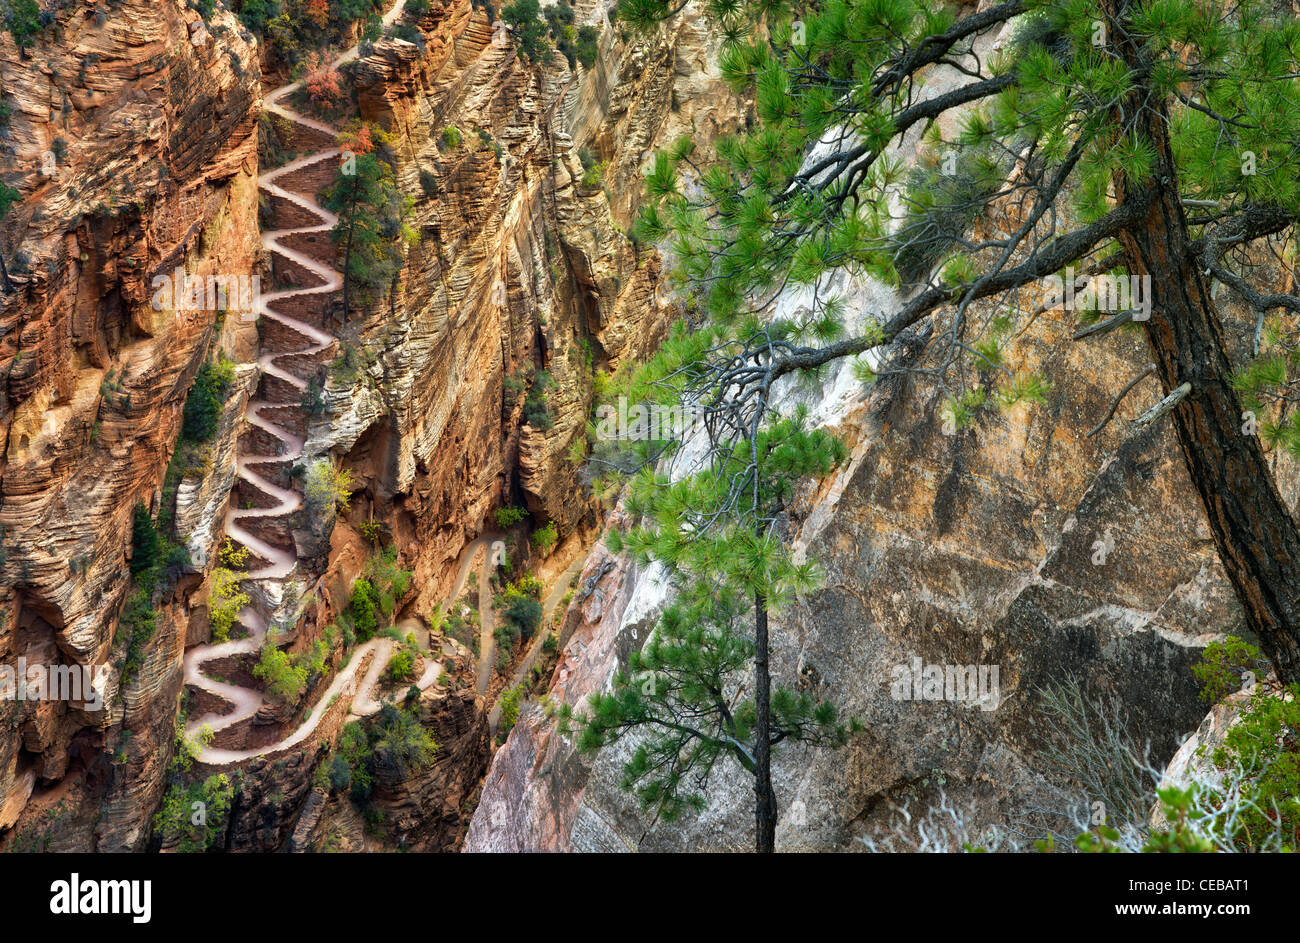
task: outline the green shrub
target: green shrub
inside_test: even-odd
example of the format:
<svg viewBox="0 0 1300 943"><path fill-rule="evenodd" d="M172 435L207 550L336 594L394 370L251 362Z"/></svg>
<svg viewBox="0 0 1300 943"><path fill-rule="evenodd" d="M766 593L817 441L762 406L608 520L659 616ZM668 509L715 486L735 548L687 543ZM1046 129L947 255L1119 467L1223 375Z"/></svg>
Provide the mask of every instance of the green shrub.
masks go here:
<svg viewBox="0 0 1300 943"><path fill-rule="evenodd" d="M339 746L339 753L349 770L348 782L351 796L355 801L364 802L368 800L373 788L373 778L369 768L370 750L369 738L359 722L351 722L344 727Z"/></svg>
<svg viewBox="0 0 1300 943"><path fill-rule="evenodd" d="M235 788L227 775L217 773L202 782L188 785L178 782L173 784L166 793L161 808L154 816L154 825L167 845L174 841L178 850L183 853L205 852L215 847L224 833ZM195 816L195 809L202 809L202 817Z"/></svg>
<svg viewBox="0 0 1300 943"><path fill-rule="evenodd" d="M359 577L354 584L348 608L358 641L365 642L374 636L378 629L378 603L373 584L367 577Z"/></svg>
<svg viewBox="0 0 1300 943"><path fill-rule="evenodd" d="M211 641L219 643L229 639L231 630L238 621L239 613L250 603L251 598L239 588L243 575L222 567L218 567L213 570L210 578L211 588L209 599L209 615L211 630Z"/></svg>
<svg viewBox="0 0 1300 943"><path fill-rule="evenodd" d="M506 412L511 412L524 391L526 385L524 379L513 373L505 376L503 382L503 404Z"/></svg>
<svg viewBox="0 0 1300 943"><path fill-rule="evenodd" d="M354 385L360 376L365 363L362 355L355 346L342 341L338 355L329 366L328 370L331 377L342 385Z"/></svg>
<svg viewBox="0 0 1300 943"><path fill-rule="evenodd" d="M292 703L301 695L305 680L305 673L298 670L289 655L269 641L262 647L260 661L253 669L253 676L263 682L268 694L280 700Z"/></svg>
<svg viewBox="0 0 1300 943"><path fill-rule="evenodd" d="M594 65L598 56L599 38L599 30L592 26L584 26L579 28L575 50L577 60L587 69L591 69Z"/></svg>
<svg viewBox="0 0 1300 943"><path fill-rule="evenodd" d="M399 682L415 680L415 665L414 654L410 650L403 648L395 652L390 659L388 667L388 676L391 681Z"/></svg>
<svg viewBox="0 0 1300 943"><path fill-rule="evenodd" d="M220 356L216 361L207 361L200 367L186 400L183 411L182 435L188 442L207 442L216 432L222 408L235 380L234 363Z"/></svg>
<svg viewBox="0 0 1300 943"><path fill-rule="evenodd" d="M543 614L542 605L535 599L520 594L507 599L504 617L515 630L514 634L526 641L531 638L541 621Z"/></svg>
<svg viewBox="0 0 1300 943"><path fill-rule="evenodd" d="M380 614L386 618L394 614L398 602L407 592L410 586L411 572L400 567L397 561L397 553L395 548L390 546L378 554L372 556L367 563L367 571L375 588L377 604Z"/></svg>
<svg viewBox="0 0 1300 943"><path fill-rule="evenodd" d="M329 652L329 645L325 639L317 639L308 650L294 657L306 667L308 680L324 673Z"/></svg>
<svg viewBox="0 0 1300 943"><path fill-rule="evenodd" d="M417 47L422 51L426 46L423 34L413 25L406 23L399 23L394 26L393 31L393 35L397 38L409 42Z"/></svg>
<svg viewBox="0 0 1300 943"><path fill-rule="evenodd" d="M519 595L527 596L539 601L544 594L545 586L537 576L530 573L525 573L514 582L507 587L506 592L507 599Z"/></svg>
<svg viewBox="0 0 1300 943"><path fill-rule="evenodd" d="M155 632L157 625L157 613L152 604L151 586L139 586L128 597L118 621L118 633L127 637L126 652L121 668L121 687L125 688L136 676L144 660L144 647Z"/></svg>
<svg viewBox="0 0 1300 943"><path fill-rule="evenodd" d="M604 179L604 174L608 166L608 161L603 161L593 165L585 171L580 183L584 188L593 189L598 189L603 185Z"/></svg>
<svg viewBox="0 0 1300 943"><path fill-rule="evenodd" d="M395 549L390 547L369 557L363 572L354 583L348 606L339 619L349 648L355 642L368 640L388 627L388 619L394 614L398 603L410 588L411 572L400 567Z"/></svg>
<svg viewBox="0 0 1300 943"><path fill-rule="evenodd" d="M469 649L477 653L479 641L479 636L474 626L462 615L458 609L453 609L448 615L444 623L445 634Z"/></svg>
<svg viewBox="0 0 1300 943"><path fill-rule="evenodd" d="M513 507L503 507L496 510L494 515L497 526L503 529L507 529L522 520L528 516L528 512L525 508Z"/></svg>
<svg viewBox="0 0 1300 943"><path fill-rule="evenodd" d="M345 467L335 467L328 459L321 459L312 463L308 471L306 486L306 496L310 504L322 512L326 512L335 505L344 510L348 510L352 490L356 487L356 481L351 471Z"/></svg>
<svg viewBox="0 0 1300 943"><path fill-rule="evenodd" d="M502 737L508 734L518 720L524 690L522 684L503 693L501 697L501 710L499 732Z"/></svg>
<svg viewBox="0 0 1300 943"><path fill-rule="evenodd" d="M1256 679L1263 676L1267 669L1267 662L1256 647L1238 638L1230 636L1223 640L1212 642L1204 651L1200 660L1193 668L1194 676L1202 683L1201 696L1209 702L1215 703L1227 695L1242 688L1249 672Z"/></svg>
<svg viewBox="0 0 1300 943"><path fill-rule="evenodd" d="M1260 682L1254 689L1237 722L1228 728L1222 745L1214 750L1211 758L1217 768L1242 771L1250 787L1238 807L1229 840L1242 852L1262 852L1266 837L1280 830L1292 851L1300 847L1300 684L1293 684L1283 690Z"/></svg>
<svg viewBox="0 0 1300 943"><path fill-rule="evenodd" d="M145 505L141 502L136 505L134 512L132 534L132 554L130 564L131 575L138 577L141 573L157 566L162 559L163 547L157 529Z"/></svg>
<svg viewBox="0 0 1300 943"><path fill-rule="evenodd" d="M328 766L328 779L330 786L334 791L339 792L350 789L353 777L351 768L341 752L335 752Z"/></svg>
<svg viewBox="0 0 1300 943"><path fill-rule="evenodd" d="M318 378L313 377L308 380L308 384L300 398L300 403L302 407L310 416L321 416L326 410L326 404L323 394L322 384Z"/></svg>
<svg viewBox="0 0 1300 943"><path fill-rule="evenodd" d="M268 694L286 703L294 704L301 696L311 673L310 658L294 657L279 649L270 638L263 646L259 663L253 669L253 676L263 682Z"/></svg>
<svg viewBox="0 0 1300 943"><path fill-rule="evenodd" d="M549 55L550 47L546 40L547 28L540 18L540 5L538 0L519 0L503 9L501 15L502 21L509 26L522 56L529 62L534 62Z"/></svg>
<svg viewBox="0 0 1300 943"><path fill-rule="evenodd" d="M10 0L5 6L4 24L11 34L15 43L19 49L25 49L33 45L33 38L40 30L41 9L36 0Z"/></svg>
<svg viewBox="0 0 1300 943"><path fill-rule="evenodd" d="M547 392L553 384L551 377L546 371L539 371L536 375L524 405L524 418L526 423L538 429L549 430L554 424L551 416Z"/></svg>
<svg viewBox="0 0 1300 943"><path fill-rule="evenodd" d="M552 521L542 528L534 532L531 539L534 546L543 556L547 556L555 546L558 541L558 534L556 524Z"/></svg>
<svg viewBox="0 0 1300 943"><path fill-rule="evenodd" d="M209 588L208 607L211 639L216 642L228 640L230 631L238 620L239 614L252 600L240 587L244 575L241 571L245 567L249 551L245 548L237 547L227 538L218 555L218 564L209 576Z"/></svg>
<svg viewBox="0 0 1300 943"><path fill-rule="evenodd" d="M276 8L274 0L244 0L238 11L238 18L250 31L259 36L264 35L268 24L276 15Z"/></svg>
<svg viewBox="0 0 1300 943"><path fill-rule="evenodd" d="M418 709L404 710L391 703L385 703L381 709L375 733L371 756L374 770L388 770L403 779L425 768L432 762L439 747L433 737L419 722Z"/></svg>

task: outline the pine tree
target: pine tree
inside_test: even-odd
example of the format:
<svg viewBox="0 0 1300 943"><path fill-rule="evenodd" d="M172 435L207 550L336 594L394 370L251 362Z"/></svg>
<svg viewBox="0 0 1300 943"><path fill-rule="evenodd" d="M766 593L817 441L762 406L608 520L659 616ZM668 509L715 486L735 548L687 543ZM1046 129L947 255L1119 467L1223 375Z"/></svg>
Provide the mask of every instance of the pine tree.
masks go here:
<svg viewBox="0 0 1300 943"><path fill-rule="evenodd" d="M187 442L201 443L210 440L219 428L221 412L235 380L234 364L219 354L215 360L204 362L199 368L184 404L182 418L182 436Z"/></svg>
<svg viewBox="0 0 1300 943"><path fill-rule="evenodd" d="M0 4L0 10L4 15L4 25L10 31L15 43L21 51L33 45L33 37L39 33L41 28L41 6L34 0L7 0L5 4Z"/></svg>
<svg viewBox="0 0 1300 943"><path fill-rule="evenodd" d="M391 164L376 151L354 155L342 163L335 181L323 194L323 205L339 217L331 236L343 249L343 288L344 320L350 316L352 291L359 289L362 303L370 303L381 291L394 283L404 259L403 246L417 241L417 236L405 221L415 201L400 191Z"/></svg>
<svg viewBox="0 0 1300 943"><path fill-rule="evenodd" d="M843 745L849 732L832 705L771 685L769 661L769 615L798 592L814 587L819 573L812 562L795 563L783 540L786 509L798 481L827 475L845 456L844 444L824 430L809 430L803 410L782 418L771 407L755 410L724 403L712 381L695 382L676 367L698 340L681 330L632 382L633 394L711 402L710 420L698 434L707 441L706 458L696 462L681 441L662 441L639 453L646 458L628 484L625 511L638 523L623 533L611 532L608 542L613 552L628 551L638 562L663 564L678 586L678 600L666 609L644 649L631 654L628 669L616 676L611 693L591 697L582 720L581 749L596 750L636 729L644 738L625 770L624 783L664 820L674 820L684 809L703 805L700 792L721 756L731 757L753 778L755 795L755 845L757 852L773 852L778 814L771 773L771 749L785 740L816 745ZM752 686L741 683L742 671L753 664ZM560 719L567 724L574 712L561 707Z"/></svg>
<svg viewBox="0 0 1300 943"><path fill-rule="evenodd" d="M516 2L504 7L501 14L502 20L509 28L517 43L521 54L528 62L535 62L550 56L551 48L547 40L548 27L540 17L541 8L538 0L516 0Z"/></svg>
<svg viewBox="0 0 1300 943"><path fill-rule="evenodd" d="M1078 311L1079 327L1065 343L1099 343L1130 323L1146 337L1152 366L1121 390L1093 434L1105 429L1121 401L1149 375L1158 379L1177 441L1227 574L1254 633L1283 681L1300 681L1300 534L1272 476L1266 446L1300 447L1300 421L1290 407L1300 389L1300 298L1258 278L1253 263L1271 256L1293 285L1296 224L1300 217L1300 22L1286 3L1262 0L1005 0L968 15L921 0L835 0L829 3L708 0L703 4L727 42L720 59L723 76L755 97L753 128L718 143L718 164L698 166L688 139L659 154L646 180L650 203L636 226L637 239L669 248L678 284L706 317L711 337L682 368L716 377L730 399L760 403L774 383L873 351L858 373L868 383L884 372L915 371L945 390L944 422L975 423L984 410L1051 395L1044 381L1007 360L1007 351L1035 317L1050 280L1136 278L1151 285L1150 309ZM905 300L848 335L841 299L822 288L829 273L845 268L901 286ZM1215 280L1259 314L1255 338L1228 338L1210 289ZM766 308L785 287L817 287L810 313L791 322L773 322ZM623 0L619 15L634 28L653 27L682 8L673 0ZM907 368L889 360L890 346L904 336L922 346ZM919 158L910 173L889 149L903 141ZM989 55L989 39L1011 24L1012 40ZM972 232L981 212L998 225ZM1230 355L1243 347L1265 359Z"/></svg>
<svg viewBox="0 0 1300 943"><path fill-rule="evenodd" d="M146 506L141 502L135 506L133 518L132 551L130 571L133 576L137 576L156 567L162 560L162 541Z"/></svg>

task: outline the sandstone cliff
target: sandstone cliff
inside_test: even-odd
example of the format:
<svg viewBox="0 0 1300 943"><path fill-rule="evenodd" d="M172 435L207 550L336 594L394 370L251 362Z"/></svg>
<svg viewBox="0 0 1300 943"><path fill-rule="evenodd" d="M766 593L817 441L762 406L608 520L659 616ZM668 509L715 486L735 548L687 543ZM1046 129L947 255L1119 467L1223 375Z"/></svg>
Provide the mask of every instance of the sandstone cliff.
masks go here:
<svg viewBox="0 0 1300 943"><path fill-rule="evenodd" d="M23 195L4 222L3 246L18 291L0 298L1 431L6 445L0 463L0 661L110 666L102 712L74 704L6 702L0 746L0 846L122 851L148 847L174 744L185 648L208 641L209 578L229 507L258 507L268 499L235 476L236 455L280 446L245 415L249 400L297 398L258 361L288 344L282 326L236 313L154 303L159 275L260 275L266 285L300 285L309 275L262 248L258 230L305 224L286 200L259 198L257 180L276 144L298 153L332 140L281 139L261 114L261 72L285 72L220 5L207 22L178 0L125 0L105 10L64 4L25 52L0 34L0 73L12 115L4 136L4 180ZM343 607L368 554L360 525L376 523L414 577L399 609L403 626L426 626L453 582L457 561L499 506L526 506L535 525L553 521L566 548L580 547L600 526L567 452L588 418L595 375L652 351L673 313L660 290L658 258L627 240L646 154L685 132L707 142L743 122L743 109L706 68L708 39L691 17L647 42L625 44L596 3L577 4L578 21L602 27L599 59L591 69L525 63L470 0L434 2L416 25L420 41L390 37L370 45L348 69L359 116L390 139L400 187L416 201L410 222L418 234L391 296L342 320L337 295L290 312L340 339L294 367L318 382L319 409L277 409L275 418L304 439L302 464L327 456L356 475L350 509L319 534L302 517L258 522L258 537L295 550L298 566L284 584L250 586L257 606L291 626L294 652L316 641ZM375 799L390 824L383 838L353 836L355 809L320 792L316 772L344 718L332 711L309 747L242 765L223 847L233 850L316 849L358 842L430 849L454 846L487 761L486 700L471 693L475 660L463 651L444 665L455 677L448 689L428 692L419 709L442 748L435 766L408 781L382 782ZM128 619L133 508L167 512L184 553L148 600L156 620ZM186 397L201 364L220 354L234 363L235 380L212 434L190 463L174 461ZM326 677L296 705L269 707L222 735L219 747L242 748L270 742L297 723L330 680ZM524 417L524 394L542 370L550 377L545 424ZM291 189L312 193L330 181L325 163L293 176ZM221 665L230 680L254 685L247 656ZM190 715L224 708L205 692L189 693ZM295 245L323 256L333 251L323 236ZM530 553L523 528L510 535L512 552ZM274 472L279 487L302 487L289 469ZM588 177L582 161L604 165L603 181ZM446 146L447 127L461 130L460 146Z"/></svg>
<svg viewBox="0 0 1300 943"><path fill-rule="evenodd" d="M694 21L629 50L606 29L601 58L592 71L529 67L508 44L495 43L486 15L466 2L435 7L421 24L426 50L402 42L384 43L360 65L357 84L363 118L396 134L403 188L419 195L422 175L437 192L420 198L413 224L422 237L410 254L395 303L360 329L357 345L374 356L351 385L330 377L325 390L328 412L309 429L307 452L347 453L367 487L361 513L384 516L412 556L425 613L440 600L450 563L484 526L488 511L503 505L527 505L538 522L555 521L562 537L597 525L595 507L578 485L578 469L565 455L589 417L593 373L642 357L654 347L671 317L657 290L659 267L653 253L638 252L623 233L633 220L641 167L650 148L693 130L705 143L743 120L740 107L717 80L684 64L706 40ZM542 369L551 376L550 429L526 423L519 388ZM583 185L578 150L588 149L607 166L603 188ZM459 129L465 142L452 150L438 144L447 127ZM601 15L591 4L578 6L579 19Z"/></svg>
<svg viewBox="0 0 1300 943"><path fill-rule="evenodd" d="M115 643L117 616L130 586L126 563L136 502L157 510L163 474L176 439L186 392L200 362L219 346L236 358L250 350L256 335L239 318L153 305L154 275L182 268L190 274L250 273L256 270L256 113L259 95L257 58L232 16L221 13L205 31L197 14L169 1L125 0L108 16L90 6L61 5L31 50L19 52L8 33L0 35L0 75L11 114L4 141L4 180L22 195L4 223L3 241L17 291L0 297L0 438L0 522L4 579L0 579L0 657L6 664L110 665L102 711L88 711L83 702L4 702L0 730L0 827L42 836L56 847L118 849L141 847L170 750L192 578L176 583L151 637L138 639L140 669L128 683L119 683L124 638ZM232 420L209 451L208 479L228 477ZM211 541L215 508L193 514L190 528L199 544Z"/></svg>
<svg viewBox="0 0 1300 943"><path fill-rule="evenodd" d="M398 42L380 44L356 71L361 117L395 136L404 190L421 195L413 224L422 238L409 254L400 290L389 309L371 314L352 341L369 359L354 378L324 377L325 413L308 427L307 454L340 454L362 483L348 521L382 520L415 576L405 612L433 623L465 545L489 526L490 513L501 506L527 506L536 523L554 522L562 539L581 545L599 528L600 514L567 453L590 417L595 374L646 356L674 316L660 289L658 258L626 239L640 194L639 176L649 150L690 132L704 145L743 122L743 109L712 72L697 66L708 57L708 37L693 17L651 40L628 45L617 39L598 4L578 4L578 21L604 25L599 59L592 70L530 66L493 34L485 14L466 2L434 7L419 25L426 47ZM522 393L541 370L550 377L548 429L527 421ZM606 166L603 186L584 184L580 150ZM458 128L463 144L448 149L442 132ZM479 756L474 781L486 770L486 756Z"/></svg>

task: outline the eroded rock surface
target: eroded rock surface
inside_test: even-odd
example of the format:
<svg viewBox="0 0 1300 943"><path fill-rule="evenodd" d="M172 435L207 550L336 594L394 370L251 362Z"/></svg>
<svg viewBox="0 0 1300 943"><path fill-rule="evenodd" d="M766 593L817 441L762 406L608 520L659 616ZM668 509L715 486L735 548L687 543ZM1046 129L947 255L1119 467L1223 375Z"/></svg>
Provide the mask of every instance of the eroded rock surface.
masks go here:
<svg viewBox="0 0 1300 943"><path fill-rule="evenodd" d="M116 620L129 586L127 566L133 508L138 501L155 510L189 383L214 342L237 354L255 342L255 331L234 314L219 324L215 311L177 311L171 302L154 306L155 275L180 269L199 275L255 273L259 250L256 219L258 68L252 47L229 14L221 13L201 44L190 40L200 16L176 2L126 0L109 17L87 5L63 5L31 50L19 53L8 33L0 34L0 68L6 101L13 109L3 144L6 181L22 194L4 223L4 245L17 291L0 297L0 439L0 523L3 565L0 593L0 661L109 667L104 710L86 711L84 702L0 703L0 805L24 809L6 839L61 848L116 850L142 847L171 751L180 662L188 625L186 599L195 579L182 578L161 605L156 630L141 643L139 670L124 684L119 673L126 639L115 639ZM235 395L185 507L200 562L224 507L224 495L206 501L204 491L229 487L230 453L241 395Z"/></svg>
<svg viewBox="0 0 1300 943"><path fill-rule="evenodd" d="M152 304L159 274L260 274L265 285L298 283L305 274L260 251L260 228L304 224L282 200L258 207L259 153L275 135L274 122L261 121L260 49L231 15L219 9L207 24L179 0L123 0L107 12L66 4L25 53L0 33L0 68L13 114L5 140L6 181L23 193L4 223L4 248L18 292L0 298L2 394L0 654L110 667L104 712L58 704L0 706L0 846L87 850L147 848L173 748L185 648L209 640L209 580L229 503L256 506L265 499L235 479L235 456L278 446L244 420L249 399L286 399L256 360L286 341L276 325ZM639 174L648 151L688 132L703 146L743 122L743 110L715 75L703 26L689 16L648 42L625 46L594 2L577 4L578 20L603 26L600 57L593 70L527 66L468 0L434 1L418 26L422 42L381 39L352 65L361 119L390 136L401 188L416 199L411 225L419 232L392 297L342 319L336 297L294 314L343 340L295 369L319 382L319 410L278 410L274 420L305 440L303 464L325 457L356 474L351 510L323 524L302 519L262 522L264 538L297 549L299 569L281 592L257 587L257 604L290 621L293 652L314 643L344 606L369 550L360 526L374 521L414 575L400 612L404 624L427 625L455 578L455 561L501 505L525 506L570 544L594 534L600 518L566 453L589 416L594 374L651 352L675 313L660 289L658 258L625 238L640 196ZM407 781L382 782L378 800L390 817L383 837L357 837L371 845L445 849L458 841L487 760L486 702L463 693L462 679L421 702L422 715L443 748L434 767ZM237 851L346 845L357 810L320 793L315 774L341 724L331 720L309 746L242 769L224 847ZM178 533L191 561L171 574L150 633L118 629L129 593L132 513L138 501L154 513L171 499ZM186 394L201 363L219 350L236 363L236 384L200 457L165 494L162 482L177 441ZM268 706L239 731L237 747L275 741L329 682L323 677L298 705ZM549 429L523 416L527 388L540 370L550 375ZM584 183L580 150L605 165L603 184ZM330 182L324 163L293 182L309 189ZM238 683L253 683L247 658L221 667ZM446 666L472 680L475 659L460 651ZM293 131L295 154L330 144ZM462 129L460 147L439 146L447 126ZM275 470L278 487L294 487L293 472ZM528 553L523 533L513 535L512 552ZM219 707L192 694L193 712ZM324 237L302 251L330 252Z"/></svg>

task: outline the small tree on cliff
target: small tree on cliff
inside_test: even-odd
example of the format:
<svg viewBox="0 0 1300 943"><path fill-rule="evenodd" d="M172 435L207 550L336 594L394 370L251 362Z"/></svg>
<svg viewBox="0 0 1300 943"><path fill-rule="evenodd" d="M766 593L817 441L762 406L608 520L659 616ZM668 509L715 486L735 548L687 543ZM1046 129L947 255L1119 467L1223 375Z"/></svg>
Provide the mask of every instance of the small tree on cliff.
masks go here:
<svg viewBox="0 0 1300 943"><path fill-rule="evenodd" d="M683 450L681 440L630 449L648 459L630 480L625 507L637 524L624 533L610 532L610 549L663 565L679 588L678 599L666 609L644 649L631 654L627 671L616 676L611 692L592 696L582 721L581 749L594 751L637 729L644 737L625 769L624 784L667 821L703 802L701 793L720 757L731 756L753 778L755 797L755 847L758 852L773 852L778 814L771 773L771 749L785 740L821 745L843 745L848 734L832 706L772 685L769 664L769 614L799 591L815 586L817 571L812 562L795 563L784 543L785 511L798 481L827 475L846 455L842 442L822 430L808 430L802 413L779 419L772 410L716 399L713 379L695 374L689 366L699 353L696 337L681 330L631 383L634 396L702 402L704 421ZM753 664L752 684L745 681L742 670ZM573 711L560 708L561 722L568 723ZM704 445L704 458L695 458L697 445Z"/></svg>
<svg viewBox="0 0 1300 943"><path fill-rule="evenodd" d="M547 39L548 29L540 15L541 10L538 0L518 0L502 9L502 21L508 26L518 45L519 51L527 61L534 62L550 56L551 48Z"/></svg>
<svg viewBox="0 0 1300 943"><path fill-rule="evenodd" d="M404 247L417 241L416 233L404 222L415 202L398 188L391 164L377 149L363 154L347 150L347 142L336 179L323 194L324 206L339 217L331 236L343 251L343 297L345 322L350 315L352 292L358 290L363 303L372 303L380 292L394 284L404 258Z"/></svg>
<svg viewBox="0 0 1300 943"><path fill-rule="evenodd" d="M23 50L33 45L33 37L39 33L41 28L41 9L36 0L0 0L0 14L3 18L4 25L10 32L18 49Z"/></svg>
<svg viewBox="0 0 1300 943"><path fill-rule="evenodd" d="M626 670L616 674L610 691L592 696L583 717L578 749L592 753L635 731L642 735L630 760L625 764L623 785L666 822L673 822L686 810L700 811L705 805L703 793L719 760L729 758L753 778L755 794L756 851L773 852L778 801L770 777L771 749L785 741L821 746L843 746L851 728L839 722L834 706L781 686L769 690L766 709L760 713L760 699L746 696L746 668L757 663L757 647L749 623L759 612L751 599L725 583L713 585L698 582L686 588L664 612L644 649L631 653ZM571 709L561 708L561 724L568 725Z"/></svg>
<svg viewBox="0 0 1300 943"><path fill-rule="evenodd" d="M163 544L155 524L146 505L139 501L133 511L132 554L130 562L130 571L135 577L158 565L163 558Z"/></svg>
<svg viewBox="0 0 1300 943"><path fill-rule="evenodd" d="M637 226L640 238L670 247L681 282L707 318L695 371L716 377L722 396L759 403L777 381L910 339L919 355L882 368L921 374L948 392L941 417L953 426L978 419L987 404L1043 399L1046 385L1008 360L1038 313L1085 286L1114 286L1120 273L1151 287L1145 303L1077 305L1079 326L1063 343L1095 343L1126 323L1139 323L1152 363L1124 384L1093 432L1100 432L1125 396L1155 376L1161 415L1168 414L1226 573L1264 651L1284 682L1300 681L1300 532L1274 481L1265 448L1280 446L1300 455L1300 344L1293 247L1300 213L1300 22L1286 3L1254 0L1006 0L965 16L925 0L840 0L830 3L704 0L728 42L720 58L724 76L756 97L753 129L719 143L720 164L706 171L692 163L689 141L658 155L647 183L653 202ZM850 331L826 276L845 267L901 287L900 304ZM1210 287L1217 280L1258 316L1230 341ZM619 15L634 26L652 26L682 9L678 0L623 0ZM771 321L771 304L789 286L806 289L813 301L807 318ZM916 149L921 142L919 168L907 173L890 148ZM943 137L940 120L956 109L967 112L958 132ZM994 52L991 37L1015 19L1013 39ZM882 367L880 359L859 363L864 380L873 381Z"/></svg>
<svg viewBox="0 0 1300 943"><path fill-rule="evenodd" d="M0 223L5 218L13 205L18 202L21 196L20 191L0 183ZM14 287L7 270L3 243L0 241L0 286L7 295L14 291Z"/></svg>

